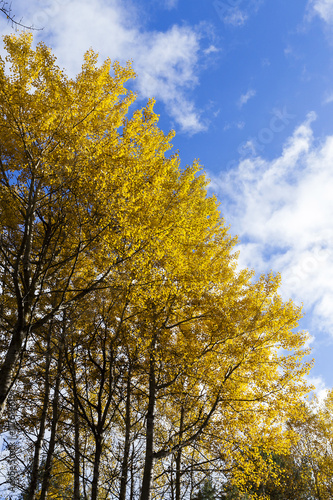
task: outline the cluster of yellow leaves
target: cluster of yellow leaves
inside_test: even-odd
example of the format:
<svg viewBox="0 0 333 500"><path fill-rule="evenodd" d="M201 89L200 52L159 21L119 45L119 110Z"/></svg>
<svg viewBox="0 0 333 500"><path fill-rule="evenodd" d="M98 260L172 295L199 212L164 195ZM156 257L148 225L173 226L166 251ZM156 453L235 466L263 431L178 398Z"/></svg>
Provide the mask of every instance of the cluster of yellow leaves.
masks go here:
<svg viewBox="0 0 333 500"><path fill-rule="evenodd" d="M300 461L306 462L307 466L307 480L312 486L314 496L323 500L329 500L333 494L333 482L332 478L333 462L333 392L331 389L324 400L320 404L315 397L308 403L302 405L302 411L298 418L292 419L290 423L291 430L294 434L293 438L294 442L292 449L293 455Z"/></svg>

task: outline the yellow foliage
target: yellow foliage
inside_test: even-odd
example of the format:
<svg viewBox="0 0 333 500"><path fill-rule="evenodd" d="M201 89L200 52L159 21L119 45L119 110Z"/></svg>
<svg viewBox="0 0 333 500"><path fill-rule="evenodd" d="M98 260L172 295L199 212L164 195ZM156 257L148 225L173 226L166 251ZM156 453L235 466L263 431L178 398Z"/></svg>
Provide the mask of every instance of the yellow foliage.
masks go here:
<svg viewBox="0 0 333 500"><path fill-rule="evenodd" d="M137 383L135 396L146 412L149 394L154 392L155 418L155 458L199 443L207 452L210 436L224 436L211 445L210 455L221 453L226 463L238 461L242 471L234 480L241 486L250 474L259 481L269 471L274 474L274 464L261 460L262 450L272 447L283 454L288 444L279 431L281 422L292 415L297 401L309 390L303 376L310 370L310 363L303 363L307 333L295 331L302 310L290 301L284 303L278 293L280 275L260 276L256 282L250 270L237 270L236 238L231 238L219 212L216 198L207 196L207 180L197 161L182 171L177 153L167 156L174 133L165 134L158 128L153 99L129 118L127 111L136 98L124 85L134 74L130 65L123 67L108 60L98 67L97 55L91 50L86 53L81 72L72 80L59 69L50 50L41 42L33 51L31 34L4 36L10 73L5 71L5 60L0 62L0 226L2 238L1 276L8 347L14 325L19 323L22 334L12 366L0 368L8 379L17 367L24 340L33 332L39 332L51 317L71 308L75 311L67 338L74 352L67 360L82 376L76 387L83 417L86 404L90 428L95 432L100 415L109 409L112 377L107 381L106 370L124 375L124 359L133 368ZM121 419L115 410L114 423L118 426ZM103 432L109 427L105 418Z"/></svg>

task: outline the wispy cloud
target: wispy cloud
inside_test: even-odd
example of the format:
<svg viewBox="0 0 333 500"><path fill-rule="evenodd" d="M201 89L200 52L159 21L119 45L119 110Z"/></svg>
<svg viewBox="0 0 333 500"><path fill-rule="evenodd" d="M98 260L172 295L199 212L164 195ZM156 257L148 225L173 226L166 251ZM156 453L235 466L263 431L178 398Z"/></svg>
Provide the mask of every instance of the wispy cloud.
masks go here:
<svg viewBox="0 0 333 500"><path fill-rule="evenodd" d="M220 48L219 50L216 46L212 45L210 45L209 47L203 50L203 52L206 56L207 55L214 53L220 52Z"/></svg>
<svg viewBox="0 0 333 500"><path fill-rule="evenodd" d="M238 107L242 107L252 98L256 95L256 91L252 89L250 89L244 94L242 94L237 102Z"/></svg>
<svg viewBox="0 0 333 500"><path fill-rule="evenodd" d="M245 122L243 121L238 121L236 122L226 123L223 129L225 131L232 129L236 129L234 128L241 130L245 127Z"/></svg>
<svg viewBox="0 0 333 500"><path fill-rule="evenodd" d="M331 104L333 101L333 93L332 91L328 93L327 93L323 101L323 104Z"/></svg>
<svg viewBox="0 0 333 500"><path fill-rule="evenodd" d="M228 24L236 27L243 26L248 20L259 8L263 4L263 0L249 0L246 2L242 0L214 0L213 5L217 14L220 19L224 24Z"/></svg>
<svg viewBox="0 0 333 500"><path fill-rule="evenodd" d="M230 8L226 13L224 17L224 21L226 24L230 24L234 26L241 26L245 24L249 17L248 13L244 10L242 10L239 8Z"/></svg>
<svg viewBox="0 0 333 500"><path fill-rule="evenodd" d="M168 10L172 10L172 9L177 7L178 3L178 0L162 0L161 5Z"/></svg>
<svg viewBox="0 0 333 500"><path fill-rule="evenodd" d="M308 4L308 8L312 14L313 15L317 15L322 18L325 22L329 24L333 24L333 0L310 0Z"/></svg>
<svg viewBox="0 0 333 500"><path fill-rule="evenodd" d="M329 136L319 143L313 139L312 124L315 116L312 112L287 141L281 155L270 162L259 156L242 160L236 168L217 177L210 174L212 181L211 187L223 201L222 212L234 232L240 236L240 266L253 268L260 272L274 271L282 274L282 291L286 299L291 296L299 303L303 302L306 310L313 311L314 328L328 330L333 336L333 229L332 224L333 202L332 194L333 190L333 136Z"/></svg>
<svg viewBox="0 0 333 500"><path fill-rule="evenodd" d="M57 57L60 66L65 68L68 73L74 75L80 70L83 53L90 47L99 52L101 61L108 57L123 63L131 59L138 78L133 83L141 100L152 96L164 103L167 112L180 130L192 134L206 129L205 122L195 104L192 94L194 89L199 83L199 77L203 67L200 63L205 56L203 44L207 45L207 33L203 33L200 28L183 25L175 25L164 31L150 31L141 24L142 14L134 4L128 0L93 0L72 0L68 2L64 0L50 0L42 4L37 0L31 0L28 5L22 0L17 0L15 5L18 17L24 11L24 23L45 27L42 32L36 32L35 37L41 39L51 46ZM175 6L175 1L168 2L169 7ZM210 53L216 50L211 46Z"/></svg>
<svg viewBox="0 0 333 500"><path fill-rule="evenodd" d="M264 58L264 60L263 58L261 62L262 66L263 67L267 67L271 66L271 63L269 58Z"/></svg>

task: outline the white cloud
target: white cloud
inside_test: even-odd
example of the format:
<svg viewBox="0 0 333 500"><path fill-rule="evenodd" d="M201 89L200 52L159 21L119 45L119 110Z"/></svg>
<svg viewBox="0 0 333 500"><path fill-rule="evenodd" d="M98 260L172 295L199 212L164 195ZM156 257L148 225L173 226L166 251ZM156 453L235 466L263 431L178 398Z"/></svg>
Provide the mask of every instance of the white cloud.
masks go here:
<svg viewBox="0 0 333 500"><path fill-rule="evenodd" d="M208 55L212 53L216 53L220 51L220 49L219 49L215 46L214 45L210 45L210 46L202 52L206 55Z"/></svg>
<svg viewBox="0 0 333 500"><path fill-rule="evenodd" d="M310 0L309 4L310 12L312 12L312 14L317 15L322 18L325 22L330 24L333 23L333 0Z"/></svg>
<svg viewBox="0 0 333 500"><path fill-rule="evenodd" d="M333 135L318 143L313 138L311 123L316 117L312 112L305 122L298 127L286 143L281 156L271 161L266 160L259 156L242 160L236 168L217 177L211 176L212 181L211 186L222 201L222 211L233 232L240 236L240 266L253 268L259 272L267 272L271 270L282 273L282 293L285 298L292 297L299 303L303 302L306 310L313 312L312 319L316 328L328 330L333 336L333 227L332 223L333 205Z"/></svg>
<svg viewBox="0 0 333 500"><path fill-rule="evenodd" d="M286 56L288 56L292 54L293 52L293 50L291 46L289 44L284 50L285 57Z"/></svg>
<svg viewBox="0 0 333 500"><path fill-rule="evenodd" d="M80 70L83 53L90 47L99 52L100 60L110 58L124 63L128 60L133 60L133 66L138 75L135 84L141 98L154 97L165 104L167 112L183 131L193 133L203 131L206 127L200 113L191 97L191 92L199 83L199 63L205 55L201 43L204 36L199 29L183 25L175 25L165 31L150 31L139 23L144 17L134 4L128 0L123 1L117 0L50 0L43 3L39 0L33 0L27 4L22 0L18 0L15 6L19 17L23 11L25 23L44 27L43 31L35 33L36 39L41 39L50 46L56 55L60 66L73 75ZM210 52L216 50L211 46ZM176 3L172 1L169 6ZM9 26L7 31L12 31Z"/></svg>
<svg viewBox="0 0 333 500"><path fill-rule="evenodd" d="M236 128L239 130L242 130L245 126L245 122L243 121L240 121L236 122L226 123L223 129L225 131Z"/></svg>
<svg viewBox="0 0 333 500"><path fill-rule="evenodd" d="M192 133L204 130L205 126L201 120L200 115L193 102L186 98L186 90L195 87L199 82L195 69L199 56L200 47L198 34L190 28L174 26L169 30L163 33L145 34L141 36L143 50L137 53L135 59L135 68L138 73L138 87L141 94L146 97L153 96L163 101L171 115L181 127L185 131Z"/></svg>
<svg viewBox="0 0 333 500"><path fill-rule="evenodd" d="M315 387L314 393L317 399L318 403L318 406L322 404L326 398L330 389L326 384L325 380L320 376L314 376L316 377L308 376L307 379L308 382Z"/></svg>
<svg viewBox="0 0 333 500"><path fill-rule="evenodd" d="M226 1L214 0L213 5L221 21L226 24L230 24L234 26L240 26L244 25L247 20L249 16L247 11L240 9L238 4L239 4L241 0L237 0L231 4Z"/></svg>
<svg viewBox="0 0 333 500"><path fill-rule="evenodd" d="M245 23L248 19L248 14L244 11L238 8L232 8L226 13L224 17L224 21L225 23L230 24L234 26L241 26L245 24Z"/></svg>
<svg viewBox="0 0 333 500"><path fill-rule="evenodd" d="M333 102L333 92L329 92L331 93L327 93L324 99L323 104L329 104Z"/></svg>
<svg viewBox="0 0 333 500"><path fill-rule="evenodd" d="M177 7L178 3L178 0L163 0L164 7L169 10L170 10Z"/></svg>
<svg viewBox="0 0 333 500"><path fill-rule="evenodd" d="M256 95L256 91L252 89L249 89L246 93L241 95L237 103L238 107L240 107L240 108L244 105L252 98Z"/></svg>
<svg viewBox="0 0 333 500"><path fill-rule="evenodd" d="M259 8L263 3L263 0L249 0L245 2L241 0L214 0L213 5L218 16L223 23L228 24L234 26L243 26L254 13L256 13Z"/></svg>

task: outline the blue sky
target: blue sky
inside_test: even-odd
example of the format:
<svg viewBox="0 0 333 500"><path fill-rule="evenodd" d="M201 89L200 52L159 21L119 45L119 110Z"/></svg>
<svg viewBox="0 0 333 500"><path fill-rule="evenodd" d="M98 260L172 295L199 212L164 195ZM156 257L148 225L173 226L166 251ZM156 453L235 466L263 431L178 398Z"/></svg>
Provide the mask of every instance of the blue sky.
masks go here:
<svg viewBox="0 0 333 500"><path fill-rule="evenodd" d="M43 40L51 47L58 58L60 66L73 76L80 68L83 54L90 46L99 52L101 60L107 57L123 62L131 59L138 76L133 84L142 106L148 97L156 97L156 111L161 115L160 126L166 132L172 127L178 132L173 142L185 165L199 158L211 180L210 188L221 202L221 210L232 233L239 235L240 265L253 268L259 273L273 271L282 273L281 292L286 299L290 297L298 304L303 303L306 315L300 326L309 330L313 338L311 344L316 362L311 378L321 392L333 385L333 120L333 0L131 0L31 0L27 6L25 0L13 0L12 7L17 19L44 29L35 33L35 41ZM9 33L13 28L1 17L1 33Z"/></svg>

